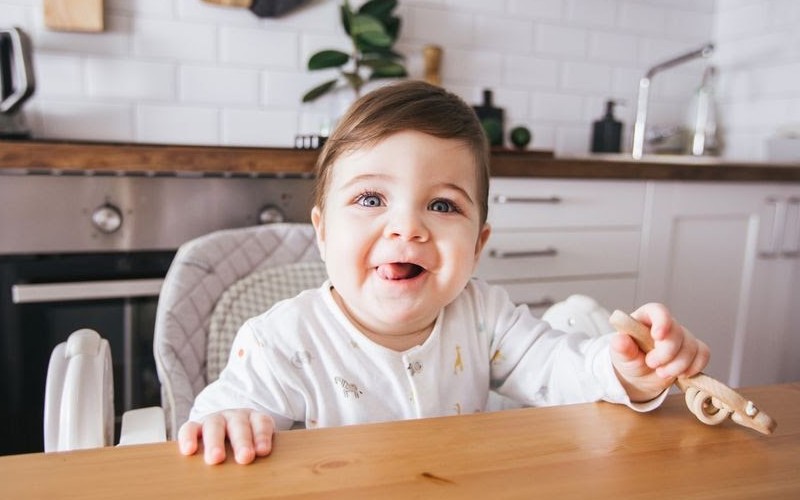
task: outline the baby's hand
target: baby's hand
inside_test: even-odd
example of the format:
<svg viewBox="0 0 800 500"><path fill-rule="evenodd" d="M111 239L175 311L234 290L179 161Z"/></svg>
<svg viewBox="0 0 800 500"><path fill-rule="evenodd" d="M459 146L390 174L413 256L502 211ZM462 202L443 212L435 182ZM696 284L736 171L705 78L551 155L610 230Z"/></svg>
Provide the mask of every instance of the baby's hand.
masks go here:
<svg viewBox="0 0 800 500"><path fill-rule="evenodd" d="M660 304L651 303L640 307L631 315L637 320L651 327L651 335L654 341L654 349L645 355L629 335L622 332L614 336L611 345L612 362L620 381L633 402L645 402L655 397L671 385L678 376L691 376L697 374L707 365L710 355L708 347L674 319L666 307Z"/></svg>
<svg viewBox="0 0 800 500"><path fill-rule="evenodd" d="M207 464L217 464L223 462L226 457L226 451L225 444L226 434L231 444L236 462L240 464L247 464L252 462L256 456L266 456L271 452L272 444L272 437L275 426L274 421L271 416L246 409L227 410L209 415L200 422L189 421L182 425L178 434L178 440L180 452L185 455L191 455L197 452L201 436L204 447L204 459Z"/></svg>

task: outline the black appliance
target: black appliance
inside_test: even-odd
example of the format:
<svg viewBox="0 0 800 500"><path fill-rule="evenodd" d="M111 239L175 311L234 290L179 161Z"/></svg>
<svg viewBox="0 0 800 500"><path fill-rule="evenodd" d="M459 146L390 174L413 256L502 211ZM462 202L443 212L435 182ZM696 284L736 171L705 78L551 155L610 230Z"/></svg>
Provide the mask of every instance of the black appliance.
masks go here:
<svg viewBox="0 0 800 500"><path fill-rule="evenodd" d="M218 229L283 221L297 222L308 221L312 179L239 176L130 175L126 174L98 175L87 172L63 173L0 169L0 403L0 455L43 451L43 408L47 366L52 349L80 327L93 328L109 341L112 353L117 421L127 409L160 404L160 388L154 364L152 350L155 314L161 282L179 245L188 240Z"/></svg>
<svg viewBox="0 0 800 500"><path fill-rule="evenodd" d="M32 50L30 41L27 35L18 27L0 29L0 138L26 139L30 137L30 132L20 111L22 106L35 90L35 81L32 60Z"/></svg>

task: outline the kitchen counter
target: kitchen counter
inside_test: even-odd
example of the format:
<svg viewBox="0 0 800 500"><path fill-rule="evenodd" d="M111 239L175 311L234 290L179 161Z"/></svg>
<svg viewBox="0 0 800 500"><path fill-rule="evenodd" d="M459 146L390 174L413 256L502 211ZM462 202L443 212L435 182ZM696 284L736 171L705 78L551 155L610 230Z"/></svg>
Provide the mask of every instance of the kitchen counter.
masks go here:
<svg viewBox="0 0 800 500"><path fill-rule="evenodd" d="M318 151L287 148L269 148L106 143L44 141L14 141L0 140L0 172L60 173L165 174L196 176L212 174L216 175L311 176ZM681 180L771 182L800 182L800 164L733 163L718 159L671 156L652 156L639 161L623 155L604 155L558 158L549 152L497 149L492 151L491 166L494 177L532 177L555 178Z"/></svg>

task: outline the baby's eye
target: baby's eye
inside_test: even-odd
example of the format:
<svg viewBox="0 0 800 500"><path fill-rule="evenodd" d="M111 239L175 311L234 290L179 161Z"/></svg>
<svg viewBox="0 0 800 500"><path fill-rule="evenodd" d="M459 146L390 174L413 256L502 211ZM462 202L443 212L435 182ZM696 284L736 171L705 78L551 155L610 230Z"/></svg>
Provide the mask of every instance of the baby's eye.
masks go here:
<svg viewBox="0 0 800 500"><path fill-rule="evenodd" d="M356 201L359 205L367 207L378 207L382 205L382 200L378 195L369 193L364 193L358 197Z"/></svg>
<svg viewBox="0 0 800 500"><path fill-rule="evenodd" d="M454 212L458 210L454 203L448 200L438 199L431 202L429 209L436 212L441 212L445 213Z"/></svg>

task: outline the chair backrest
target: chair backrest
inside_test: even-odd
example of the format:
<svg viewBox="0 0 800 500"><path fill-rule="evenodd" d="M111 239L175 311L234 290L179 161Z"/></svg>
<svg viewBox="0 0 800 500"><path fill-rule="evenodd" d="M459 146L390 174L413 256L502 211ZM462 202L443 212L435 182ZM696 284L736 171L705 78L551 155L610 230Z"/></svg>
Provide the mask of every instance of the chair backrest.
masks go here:
<svg viewBox="0 0 800 500"><path fill-rule="evenodd" d="M258 279L247 279L256 272L302 262L321 263L312 225L307 224L272 224L260 226L217 231L190 241L180 247L165 278L157 308L154 341L154 354L162 391L162 403L166 417L167 432L170 439L174 439L178 428L187 419L195 397L209 382L208 371L209 336L215 310L222 319L213 322L222 325L223 335L228 335L239 326L231 326L230 314L243 318L242 313L270 305L274 301L296 294L298 286L309 287L321 285L325 278L324 269L320 263L311 267L311 278L308 277L308 269L301 266L301 285L278 286L288 294L284 297L276 297L275 293L263 293L263 287L256 284L265 282L263 273L257 273ZM258 298L250 300L248 306L234 310L229 307L236 295L249 294L259 291ZM212 353L228 353L230 338L213 340ZM224 296L223 307L217 307ZM233 285L233 291L225 295Z"/></svg>

